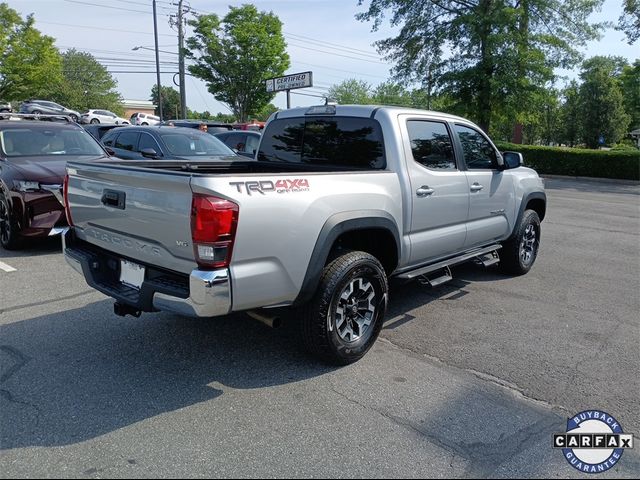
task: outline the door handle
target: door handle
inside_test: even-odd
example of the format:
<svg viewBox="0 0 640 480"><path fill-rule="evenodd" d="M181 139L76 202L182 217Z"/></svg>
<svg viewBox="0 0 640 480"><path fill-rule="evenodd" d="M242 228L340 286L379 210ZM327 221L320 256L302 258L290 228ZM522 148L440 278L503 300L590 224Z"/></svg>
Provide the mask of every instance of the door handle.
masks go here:
<svg viewBox="0 0 640 480"><path fill-rule="evenodd" d="M470 190L473 192L475 192L479 191L483 189L483 188L484 187L476 182L470 186Z"/></svg>
<svg viewBox="0 0 640 480"><path fill-rule="evenodd" d="M435 191L427 186L422 186L416 190L416 193L418 197L424 197L432 195Z"/></svg>

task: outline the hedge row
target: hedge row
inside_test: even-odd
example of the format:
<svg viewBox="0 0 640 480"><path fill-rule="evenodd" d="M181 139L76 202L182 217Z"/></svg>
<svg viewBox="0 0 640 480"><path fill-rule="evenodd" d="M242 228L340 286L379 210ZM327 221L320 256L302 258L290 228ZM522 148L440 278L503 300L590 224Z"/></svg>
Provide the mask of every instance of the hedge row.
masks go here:
<svg viewBox="0 0 640 480"><path fill-rule="evenodd" d="M569 148L523 145L499 142L495 145L502 151L514 151L522 153L525 165L535 169L539 174L550 174L636 180L640 180L640 151L609 151Z"/></svg>

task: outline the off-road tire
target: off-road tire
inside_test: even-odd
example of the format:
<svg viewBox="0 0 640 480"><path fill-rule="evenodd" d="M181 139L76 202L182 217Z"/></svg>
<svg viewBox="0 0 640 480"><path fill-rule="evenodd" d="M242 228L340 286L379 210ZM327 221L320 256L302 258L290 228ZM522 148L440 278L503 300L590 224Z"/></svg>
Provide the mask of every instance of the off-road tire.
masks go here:
<svg viewBox="0 0 640 480"><path fill-rule="evenodd" d="M357 361L364 356L374 343L382 329L388 298L388 282L384 269L378 260L368 253L359 251L350 251L335 257L324 267L318 287L314 296L306 305L301 308L299 322L302 344L306 351L329 363L337 365L346 365Z"/></svg>
<svg viewBox="0 0 640 480"><path fill-rule="evenodd" d="M514 275L522 275L529 272L536 260L540 244L541 232L541 223L538 214L533 210L525 210L523 215L513 237L503 243L503 248L499 250L500 262L500 267L503 272Z"/></svg>

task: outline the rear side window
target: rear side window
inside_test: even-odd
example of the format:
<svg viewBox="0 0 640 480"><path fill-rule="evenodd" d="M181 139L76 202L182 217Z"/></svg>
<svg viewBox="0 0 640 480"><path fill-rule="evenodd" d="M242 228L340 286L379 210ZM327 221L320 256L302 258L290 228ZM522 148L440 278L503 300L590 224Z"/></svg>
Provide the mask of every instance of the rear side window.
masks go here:
<svg viewBox="0 0 640 480"><path fill-rule="evenodd" d="M456 167L451 138L447 129L444 123L430 121L410 120L407 124L412 153L415 161L430 169L455 169Z"/></svg>
<svg viewBox="0 0 640 480"><path fill-rule="evenodd" d="M351 169L377 170L386 168L383 139L379 123L373 119L358 117L307 117L275 120L271 122L265 132L258 155L258 160L306 164Z"/></svg>

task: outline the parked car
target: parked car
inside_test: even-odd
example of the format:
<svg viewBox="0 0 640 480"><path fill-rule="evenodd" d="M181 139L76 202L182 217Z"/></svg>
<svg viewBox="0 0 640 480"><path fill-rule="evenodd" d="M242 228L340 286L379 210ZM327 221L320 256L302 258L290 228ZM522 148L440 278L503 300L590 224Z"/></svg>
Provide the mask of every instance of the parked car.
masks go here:
<svg viewBox="0 0 640 480"><path fill-rule="evenodd" d="M80 115L77 111L71 110L54 102L43 100L35 100L31 99L23 102L20 108L20 113L31 114L55 114L68 115L74 122L78 122Z"/></svg>
<svg viewBox="0 0 640 480"><path fill-rule="evenodd" d="M88 132L95 138L100 141L104 135L111 130L115 128L118 128L130 125L128 124L119 125L113 124L86 124L82 127Z"/></svg>
<svg viewBox="0 0 640 480"><path fill-rule="evenodd" d="M196 130L179 127L132 127L113 129L102 137L103 145L114 152L117 157L130 160L137 159L169 159L184 160L205 159L216 160L229 156L236 157L237 155L222 142L208 134Z"/></svg>
<svg viewBox="0 0 640 480"><path fill-rule="evenodd" d="M142 113L138 112L133 114L130 118L130 123L133 125L147 126L150 125L160 125L160 117L146 113Z"/></svg>
<svg viewBox="0 0 640 480"><path fill-rule="evenodd" d="M163 125L167 125L172 124L172 126L199 129L201 124L205 124L207 127L207 133L212 135L233 130L233 125L221 122L217 122L205 120L197 120L189 119L183 120L177 119L179 120L168 120L163 122Z"/></svg>
<svg viewBox="0 0 640 480"><path fill-rule="evenodd" d="M234 130L226 132L214 134L214 137L218 138L230 148L242 155L252 158L254 158L257 151L261 135L258 131L244 130Z"/></svg>
<svg viewBox="0 0 640 480"><path fill-rule="evenodd" d="M12 107L10 103L6 102L0 102L0 113L8 113L12 112Z"/></svg>
<svg viewBox="0 0 640 480"><path fill-rule="evenodd" d="M118 125L123 124L129 124L130 121L118 116L112 112L105 110L89 110L82 114L81 117L80 122L84 124L114 124Z"/></svg>
<svg viewBox="0 0 640 480"><path fill-rule="evenodd" d="M38 237L59 234L67 224L63 206L63 193L62 189L66 162L70 160L97 160L110 158L98 141L74 123L34 120L24 120L17 118L10 120L0 120L0 245L6 249L19 248L26 237Z"/></svg>
<svg viewBox="0 0 640 480"><path fill-rule="evenodd" d="M272 307L293 307L303 349L335 364L349 364L362 358L374 343L382 328L389 297L388 279L415 280L434 286L453 280L450 267L471 260L486 266L499 264L505 272L521 276L531 270L539 253L541 226L547 208L543 183L535 171L523 166L520 152L500 152L478 126L463 118L442 113L395 107L325 105L281 111L270 119L261 138L256 161L212 162L112 162L96 165L78 161L68 163L68 189L74 193L65 206L74 226L64 236L65 259L94 288L116 299L114 313L122 315L162 310L199 317L220 316L244 310L267 324L275 324L278 313Z"/></svg>

